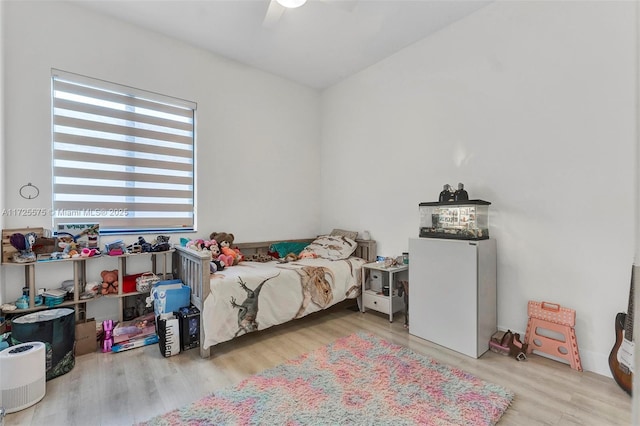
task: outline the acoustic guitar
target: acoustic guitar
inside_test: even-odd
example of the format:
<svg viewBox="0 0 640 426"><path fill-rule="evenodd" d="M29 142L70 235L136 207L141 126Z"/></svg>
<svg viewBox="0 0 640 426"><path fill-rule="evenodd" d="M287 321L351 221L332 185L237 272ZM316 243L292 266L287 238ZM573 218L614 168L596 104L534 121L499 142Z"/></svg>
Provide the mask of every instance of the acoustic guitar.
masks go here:
<svg viewBox="0 0 640 426"><path fill-rule="evenodd" d="M621 312L616 315L615 323L616 341L609 356L609 365L615 381L622 389L630 395L632 394L634 346L633 341L634 282L633 269L632 270L631 283L627 314Z"/></svg>

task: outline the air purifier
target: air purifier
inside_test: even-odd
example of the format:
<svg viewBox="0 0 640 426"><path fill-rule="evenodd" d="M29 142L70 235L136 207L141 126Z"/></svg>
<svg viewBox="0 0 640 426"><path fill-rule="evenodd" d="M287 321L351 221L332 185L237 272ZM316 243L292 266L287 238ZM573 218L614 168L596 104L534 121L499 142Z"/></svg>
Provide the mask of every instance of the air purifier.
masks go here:
<svg viewBox="0 0 640 426"><path fill-rule="evenodd" d="M6 348L0 352L0 406L4 407L6 413L12 413L30 407L39 401L45 396L46 388L46 353L45 344L41 342L28 342Z"/></svg>

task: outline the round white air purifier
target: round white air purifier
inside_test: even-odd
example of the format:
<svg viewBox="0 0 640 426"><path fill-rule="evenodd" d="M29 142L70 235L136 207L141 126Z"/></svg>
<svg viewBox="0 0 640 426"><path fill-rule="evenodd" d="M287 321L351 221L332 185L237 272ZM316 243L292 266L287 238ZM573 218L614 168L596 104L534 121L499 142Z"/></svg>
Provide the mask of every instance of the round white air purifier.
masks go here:
<svg viewBox="0 0 640 426"><path fill-rule="evenodd" d="M30 407L39 401L45 396L46 388L46 351L45 344L41 342L27 342L4 349L0 353L0 406L4 408L7 414Z"/></svg>

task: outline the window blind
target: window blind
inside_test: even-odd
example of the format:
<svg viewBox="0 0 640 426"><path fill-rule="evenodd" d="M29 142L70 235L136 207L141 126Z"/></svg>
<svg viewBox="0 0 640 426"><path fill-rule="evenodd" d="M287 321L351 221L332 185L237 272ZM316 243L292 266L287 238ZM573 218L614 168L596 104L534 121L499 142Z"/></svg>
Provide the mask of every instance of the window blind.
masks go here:
<svg viewBox="0 0 640 426"><path fill-rule="evenodd" d="M194 181L195 110L196 103L52 69L53 227L58 230L58 224L75 223L99 223L101 233L189 231L195 228Z"/></svg>

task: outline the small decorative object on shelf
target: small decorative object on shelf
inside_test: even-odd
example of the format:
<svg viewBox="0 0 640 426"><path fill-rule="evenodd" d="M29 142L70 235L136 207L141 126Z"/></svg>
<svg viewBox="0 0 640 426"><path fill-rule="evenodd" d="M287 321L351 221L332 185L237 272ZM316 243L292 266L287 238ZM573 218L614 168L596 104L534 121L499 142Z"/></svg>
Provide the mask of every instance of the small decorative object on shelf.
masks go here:
<svg viewBox="0 0 640 426"><path fill-rule="evenodd" d="M458 189L454 191L453 187L451 185L447 184L444 185L442 190L439 195L438 202L443 203L447 202L460 201L466 201L470 199L467 192L464 188L464 184L459 182Z"/></svg>
<svg viewBox="0 0 640 426"><path fill-rule="evenodd" d="M18 263L34 262L36 260L36 256L32 248L36 241L37 237L36 232L30 232L25 235L19 233L15 233L10 236L10 242L13 247L18 250L18 251L13 254L13 262Z"/></svg>
<svg viewBox="0 0 640 426"><path fill-rule="evenodd" d="M464 185L463 183L459 183L458 185L458 189L455 191L454 196L454 201L466 201L469 199L467 191L464 189Z"/></svg>
<svg viewBox="0 0 640 426"><path fill-rule="evenodd" d="M106 253L111 256L117 256L122 255L125 251L125 246L123 240L117 240L110 243L106 244L105 245L105 253Z"/></svg>
<svg viewBox="0 0 640 426"><path fill-rule="evenodd" d="M44 228L39 227L27 228L17 229L2 229L2 263L18 263L22 264L35 262L40 254L49 253L56 250L56 240L52 238L46 238Z"/></svg>
<svg viewBox="0 0 640 426"><path fill-rule="evenodd" d="M151 252L160 252L167 251L171 249L171 246L169 242L170 236L157 235L156 240L155 239L155 244L153 244L151 248Z"/></svg>
<svg viewBox="0 0 640 426"><path fill-rule="evenodd" d="M454 192L450 184L445 184L442 191L440 192L439 197L439 202L443 202L454 201Z"/></svg>
<svg viewBox="0 0 640 426"><path fill-rule="evenodd" d="M147 272L136 278L136 291L141 292L149 292L154 284L160 281L160 278L151 272Z"/></svg>

